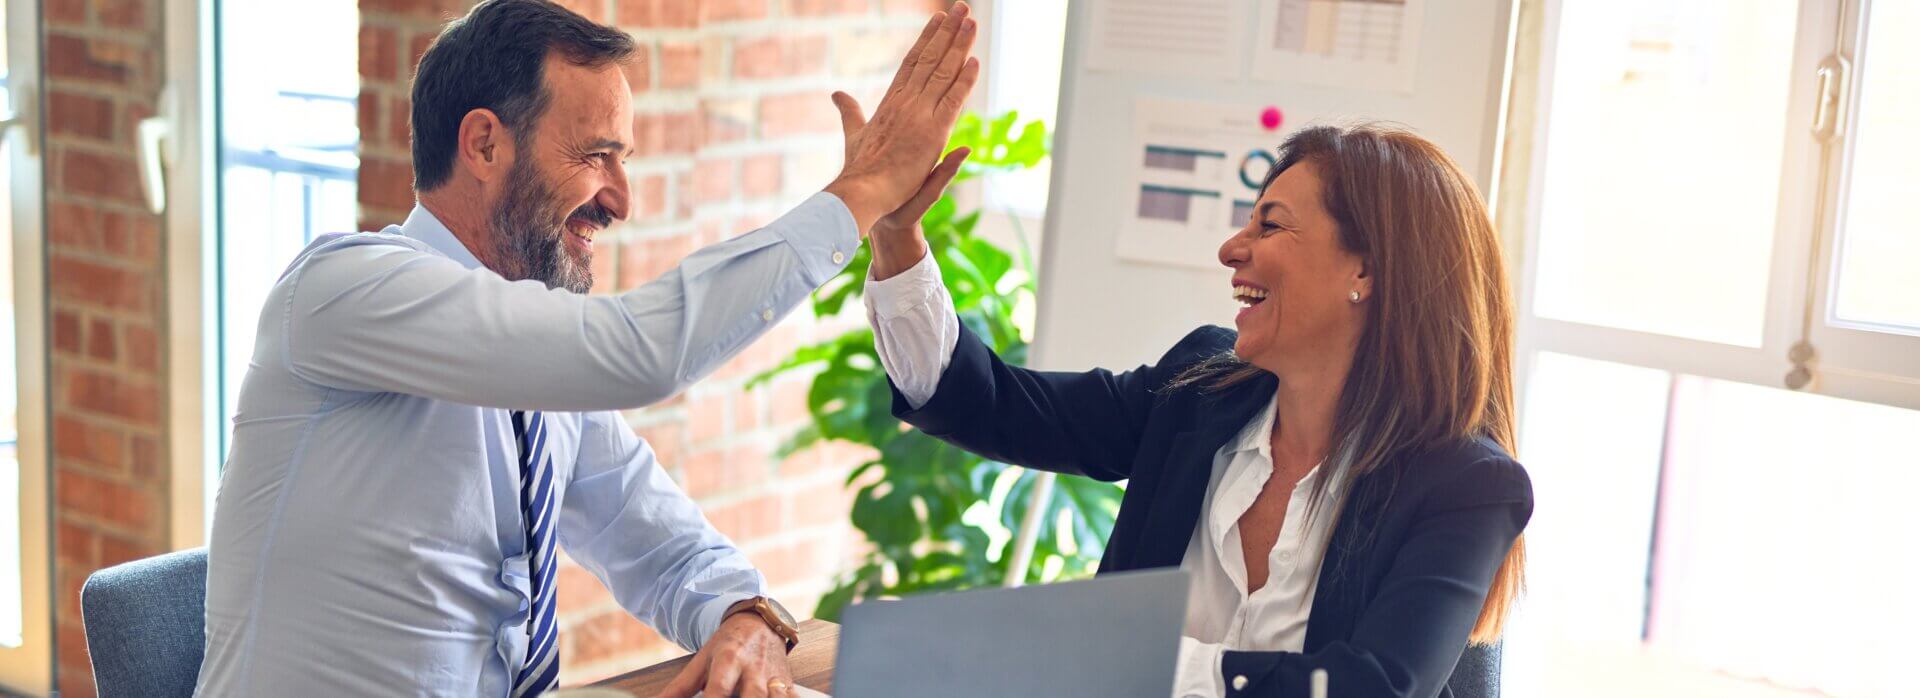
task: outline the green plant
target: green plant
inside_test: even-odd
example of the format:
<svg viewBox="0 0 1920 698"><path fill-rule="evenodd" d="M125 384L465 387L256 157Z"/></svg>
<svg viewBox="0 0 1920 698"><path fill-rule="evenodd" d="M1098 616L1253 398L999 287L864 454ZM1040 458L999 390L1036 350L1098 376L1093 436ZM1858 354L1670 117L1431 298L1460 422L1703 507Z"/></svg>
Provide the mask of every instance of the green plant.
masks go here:
<svg viewBox="0 0 1920 698"><path fill-rule="evenodd" d="M752 379L754 384L788 372L816 369L807 398L812 420L783 447L783 455L829 439L870 445L880 455L852 471L846 483L859 487L851 513L852 524L873 544L860 565L822 598L815 615L834 620L852 600L1002 584L1008 574L1010 539L1031 502L1035 472L979 458L905 426L890 416L891 392L874 346L872 330L863 328L799 350L782 364ZM1023 234L1019 258L973 234L982 212L962 212L949 194L928 210L920 223L961 321L1009 363L1025 363L1028 341L1014 320L1016 305L1034 300L1034 275ZM1096 569L1122 495L1119 487L1082 478L1060 478L1050 498L1025 582L1038 582L1089 575ZM962 116L947 147L971 146L973 154L956 181L1032 167L1049 154L1048 132L1040 121L1019 124L1017 112L989 119L970 113ZM871 258L864 246L845 270L815 293L812 306L817 316L837 315L861 294Z"/></svg>

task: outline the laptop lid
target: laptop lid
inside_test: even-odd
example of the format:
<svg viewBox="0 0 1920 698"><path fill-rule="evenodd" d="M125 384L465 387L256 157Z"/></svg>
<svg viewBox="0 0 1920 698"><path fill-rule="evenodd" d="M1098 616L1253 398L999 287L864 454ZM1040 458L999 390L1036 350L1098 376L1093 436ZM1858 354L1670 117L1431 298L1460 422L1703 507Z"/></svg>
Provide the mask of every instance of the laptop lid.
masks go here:
<svg viewBox="0 0 1920 698"><path fill-rule="evenodd" d="M1171 693L1188 595L1189 574L1177 568L1103 575L1090 580L1008 589L979 590L864 603L847 608L842 617L833 693L838 698L891 698L908 695L926 698L1037 697L1164 698Z"/></svg>

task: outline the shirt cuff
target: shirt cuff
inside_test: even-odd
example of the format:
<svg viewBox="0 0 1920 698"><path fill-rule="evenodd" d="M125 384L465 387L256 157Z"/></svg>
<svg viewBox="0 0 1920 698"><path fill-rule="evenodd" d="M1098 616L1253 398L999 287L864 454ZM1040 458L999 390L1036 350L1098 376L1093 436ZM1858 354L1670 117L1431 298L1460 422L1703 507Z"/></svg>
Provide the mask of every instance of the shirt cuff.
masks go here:
<svg viewBox="0 0 1920 698"><path fill-rule="evenodd" d="M863 295L878 318L882 320L891 320L902 316L923 304L939 300L945 289L938 265L932 258L930 251L910 268L885 280L875 280L870 273L866 281Z"/></svg>
<svg viewBox="0 0 1920 698"><path fill-rule="evenodd" d="M860 245L859 230L851 212L841 199L829 192L819 192L772 224L780 227L782 239L795 249L811 285L818 287L837 274L851 262Z"/></svg>
<svg viewBox="0 0 1920 698"><path fill-rule="evenodd" d="M1221 670L1222 646L1214 643L1204 643L1183 635L1180 641L1173 694L1174 698L1219 698L1225 694L1225 684Z"/></svg>
<svg viewBox="0 0 1920 698"><path fill-rule="evenodd" d="M755 598L760 595L747 593L730 592L717 595L711 599L699 610L696 622L699 640L698 645L689 649L696 652L708 642L717 631L727 610L739 602Z"/></svg>

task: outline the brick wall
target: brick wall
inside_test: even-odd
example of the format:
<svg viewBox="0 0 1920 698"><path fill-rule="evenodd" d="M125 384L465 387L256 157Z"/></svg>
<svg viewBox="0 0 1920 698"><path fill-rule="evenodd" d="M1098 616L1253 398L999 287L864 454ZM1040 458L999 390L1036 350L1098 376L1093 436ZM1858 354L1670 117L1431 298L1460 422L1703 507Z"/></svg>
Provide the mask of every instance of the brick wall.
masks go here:
<svg viewBox="0 0 1920 698"><path fill-rule="evenodd" d="M834 88L851 90L869 106L929 13L944 4L939 0L572 0L564 2L588 17L628 29L638 40L642 53L628 73L635 92L635 156L629 168L635 201L633 220L596 239L596 292L626 290L656 277L696 248L761 225L825 184L840 165L838 119L827 97ZM781 460L773 456L782 440L805 421L805 379L790 379L749 390L745 378L776 363L802 342L826 337L860 320L856 317L815 320L802 310L707 381L669 402L629 414L629 420L721 530L737 541L768 576L776 594L799 614L807 615L845 561L855 555L857 538L845 521L852 497L840 485L848 471L868 456L854 449L828 445ZM363 140L360 191L362 228L372 229L401 220L412 203L407 125L409 80L414 63L446 18L464 12L470 0L362 0L360 126ZM570 563L560 571L563 682L581 683L680 653L618 607L592 576Z"/></svg>
<svg viewBox="0 0 1920 698"><path fill-rule="evenodd" d="M44 5L47 132L45 167L50 331L52 458L54 492L56 629L60 691L67 696L94 695L79 609L78 590L92 570L165 551L167 543L167 483L162 426L164 383L159 345L164 330L159 218L145 209L134 159L133 125L154 112L161 82L160 2L156 0L47 0Z"/></svg>

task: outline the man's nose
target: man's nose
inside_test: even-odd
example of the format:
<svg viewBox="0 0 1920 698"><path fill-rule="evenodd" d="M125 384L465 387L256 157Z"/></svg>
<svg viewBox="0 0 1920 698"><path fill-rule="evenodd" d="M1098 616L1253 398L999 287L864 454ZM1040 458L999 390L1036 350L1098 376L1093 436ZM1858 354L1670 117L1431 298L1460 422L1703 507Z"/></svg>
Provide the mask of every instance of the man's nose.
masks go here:
<svg viewBox="0 0 1920 698"><path fill-rule="evenodd" d="M598 198L598 203L617 220L625 221L631 216L631 199L630 186L625 172L619 172L612 180L611 184L600 191Z"/></svg>

